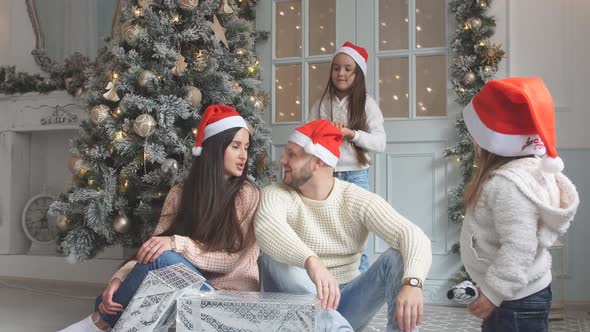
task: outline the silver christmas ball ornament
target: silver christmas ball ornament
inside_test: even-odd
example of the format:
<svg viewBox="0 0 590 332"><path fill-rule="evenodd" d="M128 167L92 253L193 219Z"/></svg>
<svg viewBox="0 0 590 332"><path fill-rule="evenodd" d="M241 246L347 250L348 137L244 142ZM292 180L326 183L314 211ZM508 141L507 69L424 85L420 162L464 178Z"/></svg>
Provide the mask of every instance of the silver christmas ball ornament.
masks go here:
<svg viewBox="0 0 590 332"><path fill-rule="evenodd" d="M140 87L146 87L150 80L151 81L157 79L157 77L155 73L149 70L143 70L139 75L137 79L137 81Z"/></svg>
<svg viewBox="0 0 590 332"><path fill-rule="evenodd" d="M130 222L128 218L124 215L123 216L122 214L115 217L112 222L113 228L116 232L123 234L128 232L130 228Z"/></svg>
<svg viewBox="0 0 590 332"><path fill-rule="evenodd" d="M470 26L472 30L477 31L482 27L482 23L481 19L476 17L471 17L473 18L469 18L469 26Z"/></svg>
<svg viewBox="0 0 590 332"><path fill-rule="evenodd" d="M177 172L179 168L179 164L178 163L175 159L171 158L168 158L163 161L161 165L161 171L164 173L172 173Z"/></svg>
<svg viewBox="0 0 590 332"><path fill-rule="evenodd" d="M463 82L466 84L470 85L474 83L475 82L477 78L475 74L476 73L471 72L467 72L464 76L463 78Z"/></svg>
<svg viewBox="0 0 590 332"><path fill-rule="evenodd" d="M92 122L96 125L103 123L106 120L110 117L110 108L104 104L100 104L93 107L90 112L90 118Z"/></svg>
<svg viewBox="0 0 590 332"><path fill-rule="evenodd" d="M151 115L147 114L143 114L138 116L134 122L133 127L134 132L138 135L145 138L151 135L155 130L157 124L155 120Z"/></svg>

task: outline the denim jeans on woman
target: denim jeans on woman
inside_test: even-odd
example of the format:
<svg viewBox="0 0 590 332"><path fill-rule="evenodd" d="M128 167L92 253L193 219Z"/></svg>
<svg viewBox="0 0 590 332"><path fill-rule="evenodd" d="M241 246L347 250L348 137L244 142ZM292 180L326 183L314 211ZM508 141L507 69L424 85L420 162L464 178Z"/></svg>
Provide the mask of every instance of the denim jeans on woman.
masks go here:
<svg viewBox="0 0 590 332"><path fill-rule="evenodd" d="M370 322L383 305L387 303L388 307L387 312L387 332L400 331L398 323L393 320L397 296L401 288L401 282L403 274L403 260L398 251L390 248L373 263L367 271L348 283L340 285L341 299L337 310L322 310L318 319L319 331L323 332L344 331L362 331ZM316 294L316 288L304 269L284 264L274 260L270 256L263 254L260 261L260 266L262 286L265 292L282 292L300 294Z"/></svg>
<svg viewBox="0 0 590 332"><path fill-rule="evenodd" d="M536 293L521 299L510 301L505 301L497 308L492 313L483 323L482 328L482 332L548 332L548 318L551 305L552 293L550 286Z"/></svg>
<svg viewBox="0 0 590 332"><path fill-rule="evenodd" d="M368 172L369 172L368 168L363 170L351 171L334 172L333 176L341 180L351 183L355 184L360 187L364 189L369 190L369 183ZM368 251L366 247L361 257L361 261L359 267L359 271L363 272L367 271L369 267Z"/></svg>
<svg viewBox="0 0 590 332"><path fill-rule="evenodd" d="M202 273L195 267L178 253L170 251L165 251L153 262L146 264L137 263L130 273L127 276L113 296L113 301L126 307L129 303L145 278L149 271L155 270L176 264L181 263L185 265L198 274L202 276ZM99 312L102 319L112 327L114 327L121 316L122 313L111 315L101 313L98 311L98 307L102 301L102 296L100 295L96 298L95 305L95 311ZM206 290L211 289L206 286L203 286L202 290Z"/></svg>

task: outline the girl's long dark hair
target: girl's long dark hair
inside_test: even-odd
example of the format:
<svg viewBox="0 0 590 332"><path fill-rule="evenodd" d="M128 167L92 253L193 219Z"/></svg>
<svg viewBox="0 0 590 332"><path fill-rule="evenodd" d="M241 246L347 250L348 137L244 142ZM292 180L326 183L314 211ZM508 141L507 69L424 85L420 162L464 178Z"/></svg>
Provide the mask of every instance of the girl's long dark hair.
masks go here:
<svg viewBox="0 0 590 332"><path fill-rule="evenodd" d="M470 208L475 206L485 182L490 178L491 172L513 160L531 156L507 157L500 156L482 148L476 149L477 153L476 163L477 169L473 173L470 180L465 187L463 198L464 208Z"/></svg>
<svg viewBox="0 0 590 332"><path fill-rule="evenodd" d="M349 99L348 108L348 128L354 130L359 130L366 131L368 127L367 122L367 118L365 109L366 97L365 77L363 72L355 62L355 78L348 94ZM330 102L330 111L332 114L333 108L333 99L336 94L336 88L332 80L332 76L333 60L332 61L329 80L320 101L320 107L325 97L328 97ZM365 150L349 142L353 147L356 153L357 161L362 165L366 165L370 162L365 154ZM330 120L333 120L333 113Z"/></svg>
<svg viewBox="0 0 590 332"><path fill-rule="evenodd" d="M198 157L194 158L190 174L183 183L181 203L175 215L173 225L161 236L172 235L186 236L201 244L209 251L225 251L233 253L240 251L254 241L252 227L245 237L241 228L241 222L238 218L236 208L236 200L239 192L247 181L248 165L247 160L241 176L225 179L224 160L225 149L230 145L236 134L241 128L230 128L209 138L202 143L202 154ZM248 149L249 156L252 145Z"/></svg>

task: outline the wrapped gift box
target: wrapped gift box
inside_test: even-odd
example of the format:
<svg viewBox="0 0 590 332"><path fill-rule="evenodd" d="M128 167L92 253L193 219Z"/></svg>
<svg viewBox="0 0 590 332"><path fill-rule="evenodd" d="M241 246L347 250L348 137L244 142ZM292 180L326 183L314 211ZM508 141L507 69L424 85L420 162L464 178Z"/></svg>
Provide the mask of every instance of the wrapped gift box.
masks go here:
<svg viewBox="0 0 590 332"><path fill-rule="evenodd" d="M152 331L167 331L169 326L173 324L176 301L177 297L184 291L191 291L198 292L205 282L204 278L181 263L149 272L115 326L112 331L128 332L133 331L149 332Z"/></svg>
<svg viewBox="0 0 590 332"><path fill-rule="evenodd" d="M270 293L223 291L209 291L211 292L185 293L177 299L176 331L180 332L189 331L222 331L231 332L262 331L266 332L279 331L291 331L295 332L310 331L316 331L317 319L320 309L320 303L316 295L297 295L282 293Z"/></svg>

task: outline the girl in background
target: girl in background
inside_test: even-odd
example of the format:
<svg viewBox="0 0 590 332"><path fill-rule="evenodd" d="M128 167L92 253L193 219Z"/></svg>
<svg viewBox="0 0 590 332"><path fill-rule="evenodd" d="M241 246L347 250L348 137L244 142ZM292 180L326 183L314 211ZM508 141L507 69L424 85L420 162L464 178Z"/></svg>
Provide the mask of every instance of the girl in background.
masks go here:
<svg viewBox="0 0 590 332"><path fill-rule="evenodd" d="M340 159L335 169L334 176L342 180L353 183L369 191L368 171L370 159L369 152L383 152L386 144L386 135L384 130L382 113L377 103L366 91L365 78L367 71L367 64L368 54L365 49L346 41L332 59L330 76L323 96L311 107L309 120L326 119L332 122L343 133L344 141L340 148ZM366 250L362 255L359 270L364 273L369 266Z"/></svg>
<svg viewBox="0 0 590 332"><path fill-rule="evenodd" d="M61 332L88 331L103 331L114 326L149 271L180 263L185 265L206 278L208 284L220 289L251 291L259 291L259 278L257 262L259 249L255 241L252 220L257 210L260 195L257 186L247 179L248 154L250 149L250 135L246 122L235 109L224 105L211 105L205 111L199 125L192 167L187 179L170 190L165 200L160 219L153 236L142 245L136 255L115 273L102 295L97 298L94 312L85 319L66 328Z"/></svg>
<svg viewBox="0 0 590 332"><path fill-rule="evenodd" d="M554 127L554 109L552 97L540 78L509 78L488 82L463 111L464 121L475 144L478 155L476 163L478 167L463 194L466 211L461 234L461 254L466 270L479 288L480 297L467 307L471 314L483 319L482 331L525 332L548 332L548 319L552 296L550 285L552 280L550 248L558 237L566 232L576 212L580 200L575 187L563 173L563 163L557 155Z"/></svg>

